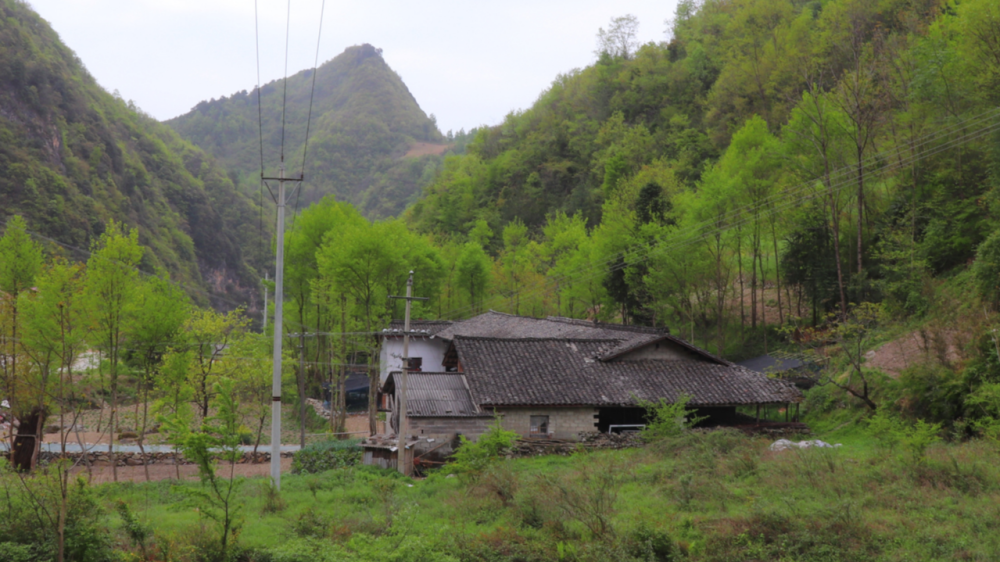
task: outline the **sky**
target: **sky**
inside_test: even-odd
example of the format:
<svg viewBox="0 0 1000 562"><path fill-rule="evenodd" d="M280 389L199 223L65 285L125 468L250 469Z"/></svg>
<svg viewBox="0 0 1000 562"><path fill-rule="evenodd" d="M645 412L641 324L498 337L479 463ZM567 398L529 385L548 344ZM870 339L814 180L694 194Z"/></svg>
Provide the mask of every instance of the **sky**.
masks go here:
<svg viewBox="0 0 1000 562"><path fill-rule="evenodd" d="M435 115L442 132L498 124L508 112L528 108L558 75L594 63L598 28L607 28L611 18L631 13L639 19L639 42L666 40L667 21L674 16L677 0L507 0L503 2L452 1L408 2L392 0L357 2L307 0L222 0L31 0L31 5L50 24L105 89L117 92L157 119L165 120L185 113L201 101L253 89L257 83L257 57L255 43L259 42L261 84L284 77L286 33L288 28L287 70L289 75L315 65L321 7L324 11L318 54L320 65L353 45L369 43L383 50L383 58L401 77L425 112ZM255 36L255 8L259 33Z"/></svg>

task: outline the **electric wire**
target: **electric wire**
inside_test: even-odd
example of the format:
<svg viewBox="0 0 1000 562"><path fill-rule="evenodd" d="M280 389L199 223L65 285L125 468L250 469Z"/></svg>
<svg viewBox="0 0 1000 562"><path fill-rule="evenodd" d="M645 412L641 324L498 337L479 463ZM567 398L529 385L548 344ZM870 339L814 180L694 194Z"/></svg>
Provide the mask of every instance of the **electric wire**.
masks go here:
<svg viewBox="0 0 1000 562"><path fill-rule="evenodd" d="M281 145L280 154L280 160L283 165L284 162L285 131L286 117L287 85L288 69L289 38L290 36L290 12L291 0L288 0L287 5L286 30L285 60L283 86L282 113Z"/></svg>
<svg viewBox="0 0 1000 562"><path fill-rule="evenodd" d="M323 20L325 11L325 0L322 0L317 41L312 78L312 82L310 94L309 108L307 115L307 125L303 149L302 166L301 164L300 178L304 178L304 168L306 161L311 123L311 115L313 106L316 78L318 67L318 63L322 33Z"/></svg>
<svg viewBox="0 0 1000 562"><path fill-rule="evenodd" d="M325 11L325 0L321 4L321 9L319 21L319 27L312 75L309 106L307 117L307 125L303 148L302 164L300 170L300 182L296 189L296 197L291 224L291 229L294 230L296 222L302 188L302 183L304 183L304 169L306 161L311 128L311 115L313 107L315 87L322 33L323 18Z"/></svg>

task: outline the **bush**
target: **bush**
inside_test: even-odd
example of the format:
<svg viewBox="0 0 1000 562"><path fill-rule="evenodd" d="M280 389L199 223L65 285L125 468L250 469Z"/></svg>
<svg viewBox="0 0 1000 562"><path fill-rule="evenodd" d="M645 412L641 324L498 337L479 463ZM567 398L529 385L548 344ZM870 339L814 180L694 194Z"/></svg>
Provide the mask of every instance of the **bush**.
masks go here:
<svg viewBox="0 0 1000 562"><path fill-rule="evenodd" d="M972 267L972 271L983 300L996 307L1000 304L1000 231L996 231L980 244L976 253L976 260Z"/></svg>
<svg viewBox="0 0 1000 562"><path fill-rule="evenodd" d="M659 402L639 401L639 405L647 410L648 424L642 432L643 439L650 442L678 436L685 430L693 427L707 417L694 416L694 410L687 409L687 404L692 397L688 395L682 395L672 404L661 398Z"/></svg>
<svg viewBox="0 0 1000 562"><path fill-rule="evenodd" d="M476 475L481 473L511 447L518 438L517 433L503 429L499 418L496 418L485 433L483 433L475 443L468 440L465 436L461 436L461 446L453 453L451 467L455 472Z"/></svg>
<svg viewBox="0 0 1000 562"><path fill-rule="evenodd" d="M317 473L329 470L348 467L360 464L363 454L359 439L351 440L328 441L309 445L294 454L292 468L293 474Z"/></svg>

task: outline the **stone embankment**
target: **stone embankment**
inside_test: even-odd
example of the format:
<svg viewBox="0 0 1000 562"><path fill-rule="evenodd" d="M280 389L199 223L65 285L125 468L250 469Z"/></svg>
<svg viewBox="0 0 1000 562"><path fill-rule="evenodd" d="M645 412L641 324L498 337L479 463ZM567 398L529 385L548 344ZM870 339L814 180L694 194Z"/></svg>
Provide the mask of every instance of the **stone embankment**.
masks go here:
<svg viewBox="0 0 1000 562"><path fill-rule="evenodd" d="M117 452L115 456L117 466L141 466L148 463L150 465L158 464L169 465L179 464L184 465L194 463L184 458L182 454L175 452L150 452L143 455L137 452ZM66 453L65 457L75 463L84 464L88 463L106 465L111 463L111 457L107 451L100 452L92 451L87 453ZM236 462L240 464L252 464L269 462L271 457L270 452L259 452L255 455L247 452ZM40 464L48 464L56 461L64 457L61 453L40 452L39 457ZM285 459L293 456L293 452L282 452L280 456Z"/></svg>
<svg viewBox="0 0 1000 562"><path fill-rule="evenodd" d="M579 440L537 439L519 439L509 453L507 458L516 458L546 455L568 455L581 450L614 450L638 447L644 445L639 433L610 434L597 432L585 432L579 434Z"/></svg>

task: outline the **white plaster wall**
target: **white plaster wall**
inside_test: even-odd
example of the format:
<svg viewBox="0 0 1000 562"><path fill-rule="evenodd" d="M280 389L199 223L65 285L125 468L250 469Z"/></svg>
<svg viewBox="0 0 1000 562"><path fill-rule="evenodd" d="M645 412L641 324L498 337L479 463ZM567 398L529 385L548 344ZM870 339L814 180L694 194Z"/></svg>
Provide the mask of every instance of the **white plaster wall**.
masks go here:
<svg viewBox="0 0 1000 562"><path fill-rule="evenodd" d="M409 353L410 357L421 357L423 361L421 369L425 372L444 372L442 364L448 345L447 341L436 338L411 337L409 342L410 348ZM384 340L380 356L380 373L382 383L386 380L389 372L402 370L403 362L403 337L391 337Z"/></svg>

